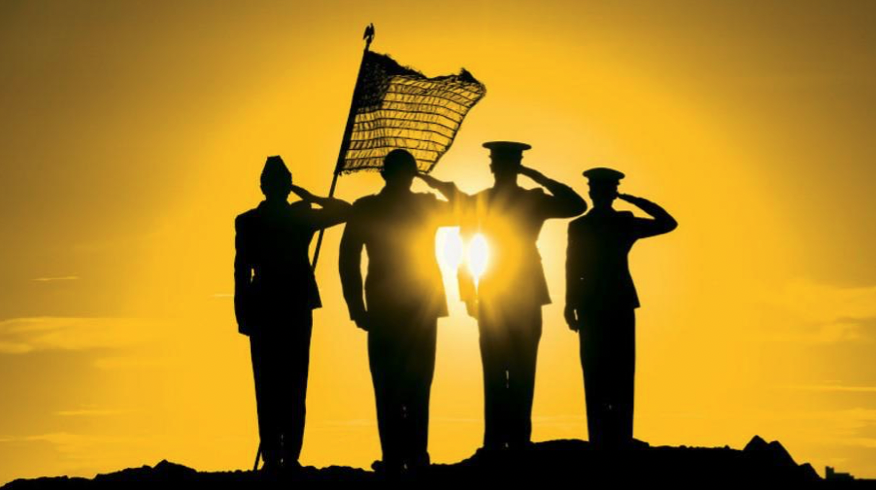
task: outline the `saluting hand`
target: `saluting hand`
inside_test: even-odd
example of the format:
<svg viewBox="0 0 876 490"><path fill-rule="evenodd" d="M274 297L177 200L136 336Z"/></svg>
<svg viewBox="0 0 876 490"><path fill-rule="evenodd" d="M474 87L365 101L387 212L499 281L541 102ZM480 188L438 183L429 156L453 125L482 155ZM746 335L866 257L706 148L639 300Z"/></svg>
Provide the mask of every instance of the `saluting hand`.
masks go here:
<svg viewBox="0 0 876 490"><path fill-rule="evenodd" d="M444 182L424 172L418 172L415 177L419 178L431 188L437 190L446 195L455 191L457 186L452 182Z"/></svg>
<svg viewBox="0 0 876 490"><path fill-rule="evenodd" d="M518 169L518 174L523 175L529 178L539 185L546 187L549 189L556 189L556 186L560 184L554 181L539 171L527 166L520 165Z"/></svg>
<svg viewBox="0 0 876 490"><path fill-rule="evenodd" d="M643 198L637 197L629 194L619 193L618 192L617 197L622 200L630 203L636 205L643 200Z"/></svg>
<svg viewBox="0 0 876 490"><path fill-rule="evenodd" d="M291 187L292 192L299 196L303 201L308 202L314 202L317 197L305 189L299 186L292 184Z"/></svg>
<svg viewBox="0 0 876 490"><path fill-rule="evenodd" d="M537 181L541 176L543 179L544 175L542 173L530 167L525 166L521 164L518 169L518 173L525 176Z"/></svg>
<svg viewBox="0 0 876 490"><path fill-rule="evenodd" d="M436 190L441 183L438 179L437 179L426 173L421 171L418 171L415 176L415 177L420 179L430 187Z"/></svg>

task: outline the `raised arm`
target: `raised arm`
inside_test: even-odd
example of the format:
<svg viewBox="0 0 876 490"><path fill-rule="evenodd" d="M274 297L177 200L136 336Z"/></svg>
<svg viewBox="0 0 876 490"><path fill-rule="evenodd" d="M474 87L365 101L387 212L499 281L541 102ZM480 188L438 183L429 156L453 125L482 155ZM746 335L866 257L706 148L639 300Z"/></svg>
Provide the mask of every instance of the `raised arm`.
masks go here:
<svg viewBox="0 0 876 490"><path fill-rule="evenodd" d="M251 256L251 249L248 235L245 230L244 221L239 215L235 221L235 243L234 276L235 289L234 294L234 307L239 333L246 335L251 334L250 315L252 288L252 282L253 260Z"/></svg>
<svg viewBox="0 0 876 490"><path fill-rule="evenodd" d="M566 218L578 216L587 210L587 202L570 187L557 181L550 179L540 172L529 167L521 166L519 173L528 177L543 187L546 188L551 195L546 201L546 211L549 218Z"/></svg>
<svg viewBox="0 0 876 490"><path fill-rule="evenodd" d="M364 244L359 224L355 218L346 225L340 244L339 257L339 269L343 294L348 307L350 318L355 321L358 327L367 330L367 313L363 296L363 280L361 270L361 257Z"/></svg>
<svg viewBox="0 0 876 490"><path fill-rule="evenodd" d="M312 214L314 222L313 224L315 229L321 229L330 227L347 221L352 209L352 204L337 198L316 196L305 189L296 185L292 185L292 191L307 203L317 204L322 209L317 209L313 210Z"/></svg>
<svg viewBox="0 0 876 490"><path fill-rule="evenodd" d="M416 176L425 182L428 186L442 194L448 201L452 201L464 194L459 191L455 183L451 182L442 181L430 175L420 171Z"/></svg>
<svg viewBox="0 0 876 490"><path fill-rule="evenodd" d="M425 173L420 172L416 175L422 180L431 188L439 192L447 201L437 201L437 205L438 219L441 226L452 226L459 225L462 220L470 200L470 196L458 189L455 183L442 181L435 178Z"/></svg>
<svg viewBox="0 0 876 490"><path fill-rule="evenodd" d="M634 196L627 194L618 194L618 198L634 205L654 219L640 218L636 218L634 231L637 238L643 238L667 233L675 229L678 225L676 220L664 209L655 203L643 198Z"/></svg>

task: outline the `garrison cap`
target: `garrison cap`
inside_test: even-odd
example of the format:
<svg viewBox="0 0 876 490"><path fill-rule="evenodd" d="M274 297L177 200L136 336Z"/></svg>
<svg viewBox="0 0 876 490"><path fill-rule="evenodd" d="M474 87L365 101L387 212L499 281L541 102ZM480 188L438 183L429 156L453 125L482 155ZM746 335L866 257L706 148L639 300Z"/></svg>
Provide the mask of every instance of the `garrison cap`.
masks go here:
<svg viewBox="0 0 876 490"><path fill-rule="evenodd" d="M609 184L618 185L620 180L626 176L623 173L613 169L602 167L597 167L584 171L582 175L589 180L589 184Z"/></svg>
<svg viewBox="0 0 876 490"><path fill-rule="evenodd" d="M291 173L280 156L276 155L267 157L261 176L262 183L287 182L291 182Z"/></svg>

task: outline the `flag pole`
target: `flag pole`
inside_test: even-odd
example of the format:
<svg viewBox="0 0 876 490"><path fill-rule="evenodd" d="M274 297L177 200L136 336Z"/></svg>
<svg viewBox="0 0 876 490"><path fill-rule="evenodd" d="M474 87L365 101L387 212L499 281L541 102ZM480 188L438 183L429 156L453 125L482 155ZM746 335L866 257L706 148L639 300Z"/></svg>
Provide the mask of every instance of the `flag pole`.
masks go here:
<svg viewBox="0 0 876 490"><path fill-rule="evenodd" d="M353 95L339 152L329 192L328 197L333 197L335 192L339 175L342 170L346 154L349 148L351 135L353 130L356 110L357 91L359 86L359 80L364 62L374 36L374 28L373 23L367 26L363 38L366 42L362 58L356 80L356 84ZM312 262L312 269L316 269L325 230L323 227L319 232Z"/></svg>
<svg viewBox="0 0 876 490"><path fill-rule="evenodd" d="M367 26L363 38L366 42L362 58L356 80L356 84L353 95L340 148L333 175L328 197L332 198L335 192L339 175L343 167L346 153L349 148L349 139L352 133L353 125L355 117L358 84L365 58L368 52L374 36L374 28L373 23ZM318 260L325 229L323 228L319 232L311 268L315 271ZM262 447L260 442L256 456L253 471L257 471L262 454Z"/></svg>

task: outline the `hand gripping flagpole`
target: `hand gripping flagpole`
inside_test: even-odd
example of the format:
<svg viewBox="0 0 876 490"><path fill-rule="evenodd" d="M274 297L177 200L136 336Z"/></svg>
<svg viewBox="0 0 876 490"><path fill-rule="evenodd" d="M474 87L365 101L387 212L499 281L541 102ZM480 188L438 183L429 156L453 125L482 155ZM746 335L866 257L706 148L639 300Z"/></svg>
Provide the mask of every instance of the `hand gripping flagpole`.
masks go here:
<svg viewBox="0 0 876 490"><path fill-rule="evenodd" d="M357 106L359 83L364 62L375 34L374 25L372 23L367 26L363 36L366 42L362 60L356 80L356 87L355 87L337 160L328 196L332 198L335 192L339 175L343 168L345 157L350 145L350 138L352 134ZM319 233L314 253L312 267L315 271L317 265L324 233L326 229L321 229Z"/></svg>
<svg viewBox="0 0 876 490"><path fill-rule="evenodd" d="M375 33L373 22L366 27L363 37L366 43L356 80L356 84L353 95L343 136L329 192L328 197L333 197L337 185L338 177L342 170L346 154L349 148L355 117L359 83L359 79L364 61L374 37ZM312 270L316 269L322 242L325 229L321 229L319 233L312 263ZM253 471L257 471L262 454L262 446L260 441L256 456Z"/></svg>

